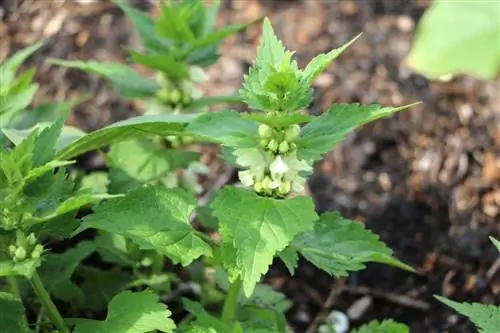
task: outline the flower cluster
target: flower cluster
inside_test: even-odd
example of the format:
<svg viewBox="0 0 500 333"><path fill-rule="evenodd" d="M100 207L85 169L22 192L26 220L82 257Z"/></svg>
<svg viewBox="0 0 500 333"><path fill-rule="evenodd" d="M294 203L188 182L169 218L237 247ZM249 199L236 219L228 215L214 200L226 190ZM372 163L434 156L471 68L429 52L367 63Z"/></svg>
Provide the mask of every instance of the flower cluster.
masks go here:
<svg viewBox="0 0 500 333"><path fill-rule="evenodd" d="M8 249L11 256L14 262L21 262L28 259L36 259L40 258L44 250L43 246L41 244L37 244L37 240L34 234L32 233L23 239L18 239L15 245L11 244Z"/></svg>
<svg viewBox="0 0 500 333"><path fill-rule="evenodd" d="M277 129L263 124L259 126L260 147L256 148L241 148L234 151L237 164L248 169L239 172L239 178L242 184L253 188L259 194L274 196L284 196L292 192L298 192L302 191L306 180L301 173L312 171L312 166L306 161L297 159L296 146L294 142L300 134L300 129L299 125L293 125L283 129Z"/></svg>

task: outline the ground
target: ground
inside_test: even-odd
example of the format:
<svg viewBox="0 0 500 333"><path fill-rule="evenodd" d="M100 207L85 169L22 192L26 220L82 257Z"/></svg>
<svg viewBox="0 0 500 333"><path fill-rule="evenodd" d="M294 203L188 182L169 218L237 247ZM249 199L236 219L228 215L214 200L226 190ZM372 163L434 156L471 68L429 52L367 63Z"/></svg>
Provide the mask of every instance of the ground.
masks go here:
<svg viewBox="0 0 500 333"><path fill-rule="evenodd" d="M410 110L367 126L349 137L318 164L309 185L319 212L337 210L346 216L362 221L392 247L397 257L416 268L415 274L379 265L373 265L343 281L331 278L303 262L294 278L290 278L280 263L274 265L266 278L269 283L286 293L296 303L287 316L297 332L305 332L316 315L323 310L328 294L334 301L326 307L347 312L352 318L351 324L355 326L372 319L393 318L409 325L412 332L475 332L471 324L434 300L431 295L438 294L455 299L500 304L500 260L487 235L500 236L500 80L484 82L470 77L461 77L446 83L430 82L408 69L405 62L418 21L429 2L425 0L290 1L243 0L225 2L218 23L249 21L267 14L287 47L296 50L301 65L317 54L339 46L362 31L364 35L316 81L316 98L310 112L318 114L333 102L377 103L387 106L423 101ZM109 1L74 1L64 5L62 1L40 0L7 0L0 9L0 58L28 43L46 38L45 47L28 63L38 67L37 80L41 86L36 102L90 94L91 99L77 108L70 121L86 130L92 130L137 113L140 105L121 100L114 90L98 78L46 64L48 57L71 59L125 60L122 46L138 44L127 20ZM239 88L242 76L254 58L261 28L256 24L239 35L230 38L221 46L221 62L209 69L211 80L205 88L207 95L231 93ZM136 6L154 11L155 6L146 0L135 1ZM93 158L81 160L82 167L94 168Z"/></svg>

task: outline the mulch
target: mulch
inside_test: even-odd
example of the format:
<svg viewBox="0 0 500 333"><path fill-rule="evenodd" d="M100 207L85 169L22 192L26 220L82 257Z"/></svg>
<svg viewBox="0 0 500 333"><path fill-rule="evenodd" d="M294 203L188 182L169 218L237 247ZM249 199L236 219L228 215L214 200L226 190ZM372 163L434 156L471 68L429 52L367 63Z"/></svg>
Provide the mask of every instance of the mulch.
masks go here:
<svg viewBox="0 0 500 333"><path fill-rule="evenodd" d="M397 257L416 268L413 274L380 265L368 265L366 270L352 274L345 280L333 279L305 262L301 264L295 277L290 278L282 264L276 261L266 278L269 283L287 294L295 304L287 317L297 332L305 332L317 314L334 309L349 313L352 328L373 319L393 318L409 325L412 332L476 332L470 323L433 299L432 295L437 294L455 299L500 304L500 260L487 235L500 236L500 80L484 81L470 77L460 77L448 82L431 82L411 71L405 64L417 23L430 1L363 0L325 1L313 0L247 1L225 1L218 24L244 22L266 15L270 17L279 36L290 49L296 50L299 64L303 65L316 54L339 46L362 31L364 35L344 53L316 82L316 97L310 113L319 114L333 102L377 103L388 106L423 101L410 110L366 126L350 136L316 165L316 172L309 184L319 212L337 210L348 217L361 220L393 248ZM26 64L37 67L36 81L42 85L34 103L71 98L87 94L93 97L76 108L69 122L89 131L140 113L140 104L122 100L110 86L98 78L47 64L46 58L125 61L122 45L137 46L139 42L126 18L108 1L6 0L0 10L0 59L23 46L44 38L45 46ZM207 70L211 80L203 87L207 95L232 93L240 87L243 75L255 56L261 28L257 25L226 40L220 48L222 56L219 62ZM131 1L140 8L155 11L155 2ZM325 301L333 292L335 301L325 310Z"/></svg>

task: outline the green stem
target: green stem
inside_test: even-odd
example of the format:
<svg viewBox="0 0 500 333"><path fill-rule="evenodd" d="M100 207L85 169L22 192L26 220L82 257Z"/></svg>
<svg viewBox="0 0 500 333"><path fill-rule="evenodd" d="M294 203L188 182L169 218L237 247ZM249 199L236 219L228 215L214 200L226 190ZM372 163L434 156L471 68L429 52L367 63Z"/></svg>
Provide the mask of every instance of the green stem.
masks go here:
<svg viewBox="0 0 500 333"><path fill-rule="evenodd" d="M225 300L222 313L222 320L228 323L232 323L234 321L236 312L238 298L239 296L242 284L242 280L237 278L231 285L229 289L228 294Z"/></svg>
<svg viewBox="0 0 500 333"><path fill-rule="evenodd" d="M60 333L70 333L70 331L66 325L60 313L51 299L40 278L36 270L30 281L35 292L47 314L47 315L54 325L56 326Z"/></svg>
<svg viewBox="0 0 500 333"><path fill-rule="evenodd" d="M15 276L7 276L7 281L10 288L12 294L18 298L21 299L21 294L18 282ZM27 319L25 315L24 314L22 318L23 324L25 324L27 328L28 323Z"/></svg>

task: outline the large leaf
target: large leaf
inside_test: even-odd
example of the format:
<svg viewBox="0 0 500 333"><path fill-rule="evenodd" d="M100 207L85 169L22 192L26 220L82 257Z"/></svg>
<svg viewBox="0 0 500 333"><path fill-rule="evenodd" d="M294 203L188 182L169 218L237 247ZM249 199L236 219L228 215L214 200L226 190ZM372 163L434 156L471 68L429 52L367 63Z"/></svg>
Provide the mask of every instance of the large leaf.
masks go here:
<svg viewBox="0 0 500 333"><path fill-rule="evenodd" d="M245 189L227 187L220 191L212 204L214 214L220 221L225 249L222 253L222 261L225 266L236 264L235 270L243 281L243 288L246 295L250 296L261 277L268 269L275 255L286 247L296 235L309 229L313 226L313 222L317 218L311 198L300 196L292 199L278 200L259 196L253 192Z"/></svg>
<svg viewBox="0 0 500 333"><path fill-rule="evenodd" d="M424 15L419 25L412 51L409 56L409 64L415 70L431 78L438 78L445 75L469 73L490 79L500 74L500 9L498 1L457 1L435 0Z"/></svg>
<svg viewBox="0 0 500 333"><path fill-rule="evenodd" d="M390 116L396 112L406 109L414 104L404 106L396 108L388 107L382 107L378 105L342 104L333 104L327 111L304 127L297 142L299 158L307 160L316 160L329 151L349 134L361 126L367 123L381 118Z"/></svg>
<svg viewBox="0 0 500 333"><path fill-rule="evenodd" d="M210 141L233 147L250 147L258 145L259 140L258 131L259 123L253 120L245 119L242 115L235 111L227 110L217 112L209 112L197 118L187 126L186 131L188 133Z"/></svg>
<svg viewBox="0 0 500 333"><path fill-rule="evenodd" d="M352 330L351 333L410 333L409 329L406 325L398 323L392 320L385 320L380 322L378 321L373 321L360 327L360 328L356 330Z"/></svg>
<svg viewBox="0 0 500 333"><path fill-rule="evenodd" d="M1 332L10 333L27 333L31 332L26 326L24 315L25 310L22 301L18 298L11 294L0 291L0 326Z"/></svg>
<svg viewBox="0 0 500 333"><path fill-rule="evenodd" d="M86 152L100 148L104 146L125 140L142 137L149 135L160 135L164 136L180 134L184 129L187 123L195 119L200 114L190 114L188 115L157 115L139 116L115 123L111 125L90 133L64 146L56 155L56 159L70 159Z"/></svg>
<svg viewBox="0 0 500 333"><path fill-rule="evenodd" d="M147 77L141 75L131 67L123 64L111 62L83 61L72 61L66 60L50 59L49 63L55 64L61 66L81 70L90 73L98 75L110 81L120 92L123 96L131 98L149 97L153 96L160 87L157 82Z"/></svg>
<svg viewBox="0 0 500 333"><path fill-rule="evenodd" d="M392 252L385 244L380 241L378 236L365 229L362 224L344 218L338 213L327 213L322 215L312 231L307 231L298 236L293 242L290 247L298 252L317 267L335 276L346 276L349 271L354 271L363 269L366 262L378 262L393 265L408 270L412 270L410 267L400 262L392 256Z"/></svg>
<svg viewBox="0 0 500 333"><path fill-rule="evenodd" d="M491 305L486 305L478 303L461 303L455 302L443 297L435 296L438 300L457 311L459 313L469 318L478 328L480 333L497 333L500 327L500 307Z"/></svg>
<svg viewBox="0 0 500 333"><path fill-rule="evenodd" d="M175 324L170 317L171 313L164 304L158 302L158 295L148 292L140 292L134 293L129 291L125 291L113 298L108 307L108 313L105 321L87 320L78 320L74 333L95 333L99 332L116 333L147 333L156 330L167 333L174 332Z"/></svg>
<svg viewBox="0 0 500 333"><path fill-rule="evenodd" d="M180 188L168 189L161 187L146 186L129 192L124 197L105 202L94 209L94 213L85 217L82 224L77 232L90 228L94 228L122 235L130 239L144 249L154 249L167 256L174 262L186 265L202 255L211 255L211 248L196 233L190 224L189 218L196 205L195 198Z"/></svg>

